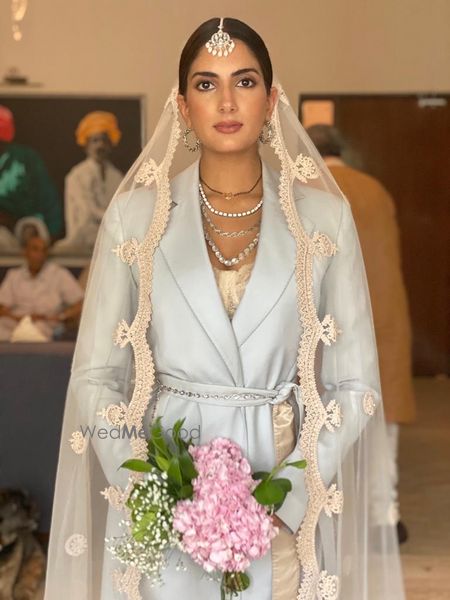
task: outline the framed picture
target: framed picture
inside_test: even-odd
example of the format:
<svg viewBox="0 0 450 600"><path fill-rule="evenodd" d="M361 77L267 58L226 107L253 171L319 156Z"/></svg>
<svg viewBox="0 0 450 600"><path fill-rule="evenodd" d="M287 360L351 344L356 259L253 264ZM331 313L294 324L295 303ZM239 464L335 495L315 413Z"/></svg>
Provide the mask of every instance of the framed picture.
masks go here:
<svg viewBox="0 0 450 600"><path fill-rule="evenodd" d="M144 96L102 96L22 94L13 94L1 93L0 104L11 111L15 126L15 135L12 143L25 148L47 172L49 180L56 193L52 195L53 201L59 203L60 214L62 213L62 226L58 232L51 231L53 240L64 237L67 233L65 226L64 204L66 177L72 169L86 159L85 149L77 144L75 133L79 123L86 115L95 111L105 111L111 113L116 117L121 136L120 141L113 147L109 160L118 171L125 174L141 150L145 139L145 131ZM2 172L2 155L5 159L5 147L0 141L0 216L0 225L9 229L13 234L17 213L10 220L8 214L8 203L4 195L16 182L18 174ZM18 252L8 251L8 246L4 244L0 249L1 264L14 264L13 258ZM21 202L20 189L15 201Z"/></svg>

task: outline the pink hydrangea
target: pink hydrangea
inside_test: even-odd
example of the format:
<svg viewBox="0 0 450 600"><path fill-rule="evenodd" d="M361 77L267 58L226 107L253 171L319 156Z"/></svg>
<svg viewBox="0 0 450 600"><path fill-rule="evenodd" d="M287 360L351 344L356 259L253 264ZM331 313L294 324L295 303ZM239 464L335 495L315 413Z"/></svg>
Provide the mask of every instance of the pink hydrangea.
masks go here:
<svg viewBox="0 0 450 600"><path fill-rule="evenodd" d="M193 457L198 476L193 482L194 495L192 500L179 501L174 512L173 528L182 534L183 549L208 572L217 570L223 572L241 572L248 568L251 561L261 557L269 550L271 541L278 532L264 506L260 505L251 494L257 482L252 479L250 466L236 443L224 438L217 438L208 444L189 448L190 453Z"/></svg>

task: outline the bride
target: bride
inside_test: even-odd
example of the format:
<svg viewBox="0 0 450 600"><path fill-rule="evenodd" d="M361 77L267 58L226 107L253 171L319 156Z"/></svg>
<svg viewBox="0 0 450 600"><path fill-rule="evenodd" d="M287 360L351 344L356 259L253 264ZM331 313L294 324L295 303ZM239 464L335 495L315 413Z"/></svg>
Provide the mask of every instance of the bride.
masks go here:
<svg viewBox="0 0 450 600"><path fill-rule="evenodd" d="M221 435L238 442L255 470L269 470L285 457L307 459L306 471L287 467L282 475L291 479L293 490L273 517L280 530L268 554L250 565L251 587L239 596L244 600L400 600L404 598L396 538L386 491L386 519L375 520L371 512L368 491L369 474L384 480L385 433L375 342L365 271L350 208L296 117L280 84L273 81L271 60L262 38L239 19L211 19L199 26L189 38L181 54L178 83L169 96L154 135L121 184L104 217L96 243L66 404L51 530L45 600L178 599L210 600L219 596L218 585L184 555L185 570L179 568L179 553L170 554L161 587L152 587L137 567L125 566L108 552L108 541L125 533L127 516L125 502L133 482L120 466L128 457L146 458L146 441L141 434L158 415L167 429L180 417L198 444Z"/></svg>

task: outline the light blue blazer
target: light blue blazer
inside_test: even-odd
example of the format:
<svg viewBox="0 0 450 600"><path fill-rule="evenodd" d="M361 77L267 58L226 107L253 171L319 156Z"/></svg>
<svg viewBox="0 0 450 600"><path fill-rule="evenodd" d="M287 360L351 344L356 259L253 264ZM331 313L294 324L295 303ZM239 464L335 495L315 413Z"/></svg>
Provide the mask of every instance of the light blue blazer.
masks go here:
<svg viewBox="0 0 450 600"><path fill-rule="evenodd" d="M198 187L198 163L192 165L171 181L172 203L168 225L154 256L151 298L153 315L146 337L152 350L156 377L164 384L155 407L156 394L150 399L144 426L150 423L153 408L168 429L180 418L199 444L218 436L229 437L241 445L254 470L270 470L275 464L272 404L287 399L295 409L298 436L305 417L297 374L298 347L303 328L298 315L295 273L296 247L278 199L278 173L263 165L264 198L260 236L255 263L240 304L231 321L223 305L203 237ZM349 206L342 198L299 184L295 191L295 203L304 229L310 237L317 231L327 235L339 248L338 256L315 255L308 276L312 278L312 293L319 322L328 314L335 314L345 334L337 345L323 346L317 365L323 402L337 398L346 413L346 420L338 432L322 431L318 454L323 480L332 481L341 457L359 435L365 418L354 396L377 386L377 361L364 278L354 268L361 269L359 247ZM151 222L154 199L150 190L143 188L113 201L104 218L101 234L97 243L93 274L74 362L72 388L80 397L93 398L97 415L112 405L128 401L134 366L130 349L111 345L119 320L131 323L136 313L141 273L134 262L131 266L119 260L111 251L133 237L141 243ZM153 588L141 583L144 600L174 600L179 597L209 600L218 596L218 584L207 579L201 569L184 557L188 571L176 570L178 555L175 551L164 574L165 586ZM92 440L108 484L126 486L127 474L116 468L131 455L128 443ZM306 511L307 498L303 472L289 467L283 474L291 479L294 487L278 514L293 532L298 530ZM271 559L270 552L250 566L251 588L242 596L247 600L271 600ZM107 552L104 557L100 599L121 598L112 586L112 573L122 565ZM107 515L106 536L120 535L119 514L110 508ZM247 401L233 399L233 391L250 394ZM104 425L101 417L90 414L85 417ZM301 458L298 446L291 458Z"/></svg>

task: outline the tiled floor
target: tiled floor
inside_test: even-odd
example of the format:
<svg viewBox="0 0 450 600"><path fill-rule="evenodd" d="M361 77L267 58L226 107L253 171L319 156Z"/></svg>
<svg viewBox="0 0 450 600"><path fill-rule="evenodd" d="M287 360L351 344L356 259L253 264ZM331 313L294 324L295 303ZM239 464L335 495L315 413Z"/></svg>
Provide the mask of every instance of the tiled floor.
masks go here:
<svg viewBox="0 0 450 600"><path fill-rule="evenodd" d="M400 496L402 517L409 529L410 537L408 542L402 546L402 559L408 600L450 600L450 379L442 379L420 378L415 381L419 411L419 417L416 424L402 428L400 446ZM43 596L42 590L34 600L42 600Z"/></svg>
<svg viewBox="0 0 450 600"><path fill-rule="evenodd" d="M418 422L412 426L402 427L400 443L400 497L402 517L409 529L410 539L402 547L402 559L408 600L450 600L450 379L439 379L421 378L415 380L419 414Z"/></svg>

